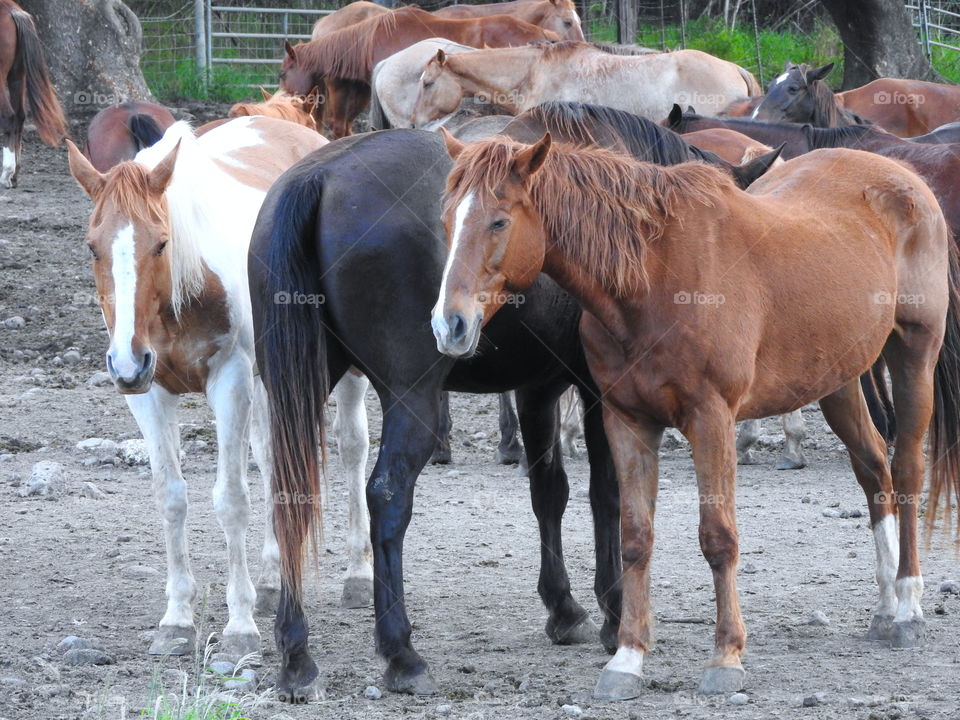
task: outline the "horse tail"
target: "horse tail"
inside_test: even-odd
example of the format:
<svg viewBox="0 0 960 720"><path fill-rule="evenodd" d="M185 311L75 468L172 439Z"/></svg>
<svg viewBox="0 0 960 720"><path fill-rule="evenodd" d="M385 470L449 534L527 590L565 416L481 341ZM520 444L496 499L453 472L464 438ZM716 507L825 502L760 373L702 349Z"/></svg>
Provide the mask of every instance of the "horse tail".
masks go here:
<svg viewBox="0 0 960 720"><path fill-rule="evenodd" d="M149 115L138 113L130 116L128 123L128 129L135 142L136 148L136 152L153 145L159 141L163 136L163 131L155 119Z"/></svg>
<svg viewBox="0 0 960 720"><path fill-rule="evenodd" d="M26 94L28 111L33 120L42 141L51 146L57 145L68 135L65 117L50 79L42 48L33 19L29 14L19 10L13 10L11 15L17 29L17 41L16 58L23 65L26 84Z"/></svg>
<svg viewBox="0 0 960 720"><path fill-rule="evenodd" d="M881 356L868 371L861 376L861 386L871 419L881 435L888 444L892 443L896 437L896 420L894 408L886 383L885 376L886 363Z"/></svg>
<svg viewBox="0 0 960 720"><path fill-rule="evenodd" d="M954 498L960 502L960 263L957 246L951 237L949 244L949 301L944 339L934 374L934 406L929 435L929 448L931 460L928 505L926 517L927 537L929 541L938 513L938 507L941 496L945 496L945 516L949 524L951 503ZM960 544L960 507L958 509L955 539Z"/></svg>
<svg viewBox="0 0 960 720"><path fill-rule="evenodd" d="M316 552L322 528L320 484L326 461L324 409L329 392L329 379L320 266L313 239L314 219L322 196L323 178L321 174L301 174L283 187L271 217L259 220L269 222L269 243L266 247L267 266L264 270L263 317L260 360L260 370L268 398L272 452L272 489L275 529L280 551L282 575L286 586L296 599L301 599L301 572L309 545Z"/></svg>
<svg viewBox="0 0 960 720"><path fill-rule="evenodd" d="M757 81L754 75L744 68L738 65L736 66L747 87L747 97L751 97L758 96L763 94L763 89Z"/></svg>
<svg viewBox="0 0 960 720"><path fill-rule="evenodd" d="M391 129L392 125L384 110L377 91L377 69L375 68L371 81L371 92L369 116L369 122L370 130L380 130Z"/></svg>

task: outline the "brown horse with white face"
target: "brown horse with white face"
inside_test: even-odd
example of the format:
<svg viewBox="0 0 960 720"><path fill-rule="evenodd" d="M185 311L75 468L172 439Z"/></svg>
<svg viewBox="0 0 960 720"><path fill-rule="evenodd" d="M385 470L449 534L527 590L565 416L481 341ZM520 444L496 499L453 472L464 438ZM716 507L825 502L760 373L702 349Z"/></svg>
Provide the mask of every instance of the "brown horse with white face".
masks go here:
<svg viewBox="0 0 960 720"><path fill-rule="evenodd" d="M735 421L789 412L818 399L827 422L849 449L855 475L866 493L876 543L880 599L869 635L902 648L919 645L923 633L922 582L917 544L917 513L924 474L923 437L931 426L932 491L960 491L960 419L955 409L960 398L960 305L956 284L958 266L941 209L928 187L906 167L885 158L852 150L815 151L771 170L744 192L716 170L693 162L664 169L596 148L553 147L549 134L532 146L497 138L465 147L448 137L448 148L456 160L448 179L443 218L451 246L432 323L439 350L454 357L467 357L475 350L481 328L512 292L523 292L541 269L574 295L585 309L580 328L590 369L602 392L604 420L620 484L623 569L623 607L618 650L601 675L594 694L601 699L625 699L640 695L643 660L651 645L650 569L658 478L658 451L664 427L678 427L691 443L700 499L700 546L713 574L717 612L715 650L700 683L701 693L725 693L741 689L744 673L740 662L746 635L735 584L739 547L735 513ZM871 422L857 378L882 354L890 369L899 430L891 469L884 441Z"/></svg>
<svg viewBox="0 0 960 720"><path fill-rule="evenodd" d="M67 134L66 121L50 80L42 48L32 17L11 0L0 0L0 187L10 188L15 187L19 170L23 125L28 114L33 118L42 141L50 146L57 145Z"/></svg>

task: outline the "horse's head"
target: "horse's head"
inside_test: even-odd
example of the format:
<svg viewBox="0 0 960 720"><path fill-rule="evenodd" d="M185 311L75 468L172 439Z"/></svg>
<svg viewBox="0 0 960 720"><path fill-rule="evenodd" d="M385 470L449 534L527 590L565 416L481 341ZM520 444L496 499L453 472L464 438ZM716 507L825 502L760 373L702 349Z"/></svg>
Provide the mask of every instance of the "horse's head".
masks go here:
<svg viewBox="0 0 960 720"><path fill-rule="evenodd" d="M317 83L314 79L314 74L300 59L301 49L306 43L299 43L293 47L289 42L285 42L285 55L282 62L279 76L281 89L290 95L301 96L308 96Z"/></svg>
<svg viewBox="0 0 960 720"><path fill-rule="evenodd" d="M805 64L797 65L788 62L784 72L772 81L764 98L754 111L752 118L770 122L778 121L802 123L812 122L817 106L818 91L823 92L818 84L827 76L834 66L832 62L817 68Z"/></svg>
<svg viewBox="0 0 960 720"><path fill-rule="evenodd" d="M470 356L475 352L482 327L501 307L515 298L514 292L525 290L533 283L543 266L546 249L546 232L532 202L528 181L547 160L552 138L548 132L538 143L529 146L496 138L465 146L442 129L448 152L456 160L448 179L442 218L450 246L438 299L432 313L432 325L439 352L455 357Z"/></svg>
<svg viewBox="0 0 960 720"><path fill-rule="evenodd" d="M580 19L573 0L543 0L548 6L543 18L538 24L542 27L557 34L561 40L576 41L585 41Z"/></svg>
<svg viewBox="0 0 960 720"><path fill-rule="evenodd" d="M105 174L98 171L74 145L68 141L70 171L81 187L95 203L85 239L91 252L98 299L111 340L106 360L109 373L119 391L130 394L148 392L154 377L157 354L150 340L167 320L173 294L171 265L165 250L170 238L169 219L165 193L172 178L180 143L151 171L134 161L120 163Z"/></svg>
<svg viewBox="0 0 960 720"><path fill-rule="evenodd" d="M427 62L419 81L418 92L412 111L413 127L424 127L433 121L456 112L463 98L464 93L459 81L448 65L446 52L439 48L436 55Z"/></svg>

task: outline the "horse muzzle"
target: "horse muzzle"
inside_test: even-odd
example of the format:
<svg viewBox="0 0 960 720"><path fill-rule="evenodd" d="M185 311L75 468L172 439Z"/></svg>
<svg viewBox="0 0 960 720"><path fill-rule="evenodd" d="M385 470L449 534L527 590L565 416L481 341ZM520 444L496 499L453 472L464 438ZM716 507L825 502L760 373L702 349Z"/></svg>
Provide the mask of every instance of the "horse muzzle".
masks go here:
<svg viewBox="0 0 960 720"><path fill-rule="evenodd" d="M143 352L140 357L130 356L122 358L112 348L106 355L107 368L117 390L122 394L140 394L148 392L151 388L156 368L156 354L148 350Z"/></svg>
<svg viewBox="0 0 960 720"><path fill-rule="evenodd" d="M459 312L454 311L447 314L435 313L431 320L431 324L437 344L437 348L440 353L456 358L466 358L471 356L475 353L479 340L483 317L481 312L471 319Z"/></svg>

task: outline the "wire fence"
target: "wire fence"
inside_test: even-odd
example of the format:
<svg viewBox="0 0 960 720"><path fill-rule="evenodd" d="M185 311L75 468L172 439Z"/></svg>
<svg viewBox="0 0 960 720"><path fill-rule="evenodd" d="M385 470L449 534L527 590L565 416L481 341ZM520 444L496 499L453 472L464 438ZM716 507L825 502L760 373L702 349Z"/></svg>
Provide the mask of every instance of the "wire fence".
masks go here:
<svg viewBox="0 0 960 720"><path fill-rule="evenodd" d="M960 72L960 1L913 0L906 3L906 7L911 11L914 25L918 31L919 40L927 56L939 70L953 76Z"/></svg>

